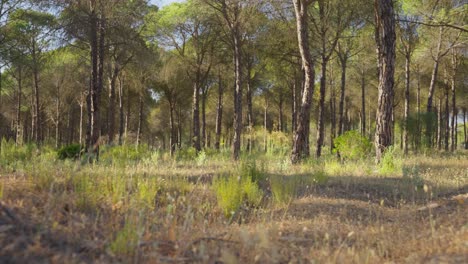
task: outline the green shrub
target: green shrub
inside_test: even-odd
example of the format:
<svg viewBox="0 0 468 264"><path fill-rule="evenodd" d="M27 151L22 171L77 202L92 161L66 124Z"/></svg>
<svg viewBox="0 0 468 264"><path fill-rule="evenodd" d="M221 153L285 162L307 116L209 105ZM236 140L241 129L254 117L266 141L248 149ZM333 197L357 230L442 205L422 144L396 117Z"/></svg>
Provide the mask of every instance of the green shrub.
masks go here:
<svg viewBox="0 0 468 264"><path fill-rule="evenodd" d="M127 222L123 228L119 232L118 231L114 240L110 245L110 249L114 254L125 255L133 255L138 245L139 238L137 225Z"/></svg>
<svg viewBox="0 0 468 264"><path fill-rule="evenodd" d="M57 158L61 160L70 159L76 159L79 157L81 149L81 145L77 144L70 144L72 145L68 145L61 148L57 151Z"/></svg>
<svg viewBox="0 0 468 264"><path fill-rule="evenodd" d="M266 174L263 167L259 169L257 166L257 163L255 159L251 157L246 157L241 163L239 170L240 175L242 179L248 179L253 182L257 183L266 179Z"/></svg>
<svg viewBox="0 0 468 264"><path fill-rule="evenodd" d="M226 178L220 178L216 179L213 183L213 187L217 197L218 204L223 210L226 217L231 217L244 204L248 206L258 206L260 203L263 196L263 192L261 191L256 183L247 178L228 177Z"/></svg>
<svg viewBox="0 0 468 264"><path fill-rule="evenodd" d="M181 149L175 152L175 160L180 161L188 161L196 159L197 155L197 152L195 148L191 147L189 148Z"/></svg>
<svg viewBox="0 0 468 264"><path fill-rule="evenodd" d="M272 177L270 180L271 191L272 191L274 201L279 204L283 204L288 203L293 199L297 192L298 184L298 182L296 176L286 177L278 176L280 177Z"/></svg>
<svg viewBox="0 0 468 264"><path fill-rule="evenodd" d="M335 152L338 152L343 159L355 160L367 157L371 152L372 148L372 144L367 138L362 136L357 130L346 131L343 135L337 137L334 142L335 146Z"/></svg>
<svg viewBox="0 0 468 264"><path fill-rule="evenodd" d="M379 166L379 170L380 174L385 175L393 175L402 172L403 162L397 153L396 149L393 147L389 147L385 152L380 162Z"/></svg>

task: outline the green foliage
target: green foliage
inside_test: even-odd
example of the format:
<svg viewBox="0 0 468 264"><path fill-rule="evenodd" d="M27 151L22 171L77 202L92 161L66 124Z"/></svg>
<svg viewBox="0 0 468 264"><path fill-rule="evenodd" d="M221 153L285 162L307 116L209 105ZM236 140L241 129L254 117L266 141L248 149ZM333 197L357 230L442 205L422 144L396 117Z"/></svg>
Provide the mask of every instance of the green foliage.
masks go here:
<svg viewBox="0 0 468 264"><path fill-rule="evenodd" d="M232 217L237 210L244 204L250 206L258 206L260 203L263 196L263 192L261 191L256 183L247 178L238 177L234 177L230 177L224 178L221 177L216 179L213 183L213 188L216 194L217 198L218 204L223 210L226 217Z"/></svg>
<svg viewBox="0 0 468 264"><path fill-rule="evenodd" d="M14 170L17 164L20 163L25 162L32 159L34 152L37 152L37 147L33 144L27 144L19 146L16 146L15 142L11 140L7 140L3 138L2 141L0 153L0 166L6 169Z"/></svg>
<svg viewBox="0 0 468 264"><path fill-rule="evenodd" d="M114 240L110 245L111 251L115 254L129 255L133 255L138 245L139 236L138 233L138 225L134 224L127 221L124 227L119 231L118 231Z"/></svg>
<svg viewBox="0 0 468 264"><path fill-rule="evenodd" d="M410 183L416 190L420 190L423 189L425 183L423 178L420 175L419 167L417 166L403 166L402 170L403 174L403 179Z"/></svg>
<svg viewBox="0 0 468 264"><path fill-rule="evenodd" d="M266 173L264 172L264 168L259 168L258 169L256 160L251 157L249 159L249 157L242 160L239 170L240 176L243 179L248 179L253 182L257 182L264 181L266 178Z"/></svg>
<svg viewBox="0 0 468 264"><path fill-rule="evenodd" d="M134 162L142 160L151 156L152 153L147 146L143 145L136 147L133 145L123 145L121 146L109 146L103 149L100 154L100 161L104 163L113 164L127 164L130 162Z"/></svg>
<svg viewBox="0 0 468 264"><path fill-rule="evenodd" d="M61 160L70 159L76 159L79 157L82 147L81 149L81 145L77 144L70 144L72 145L68 145L61 148L57 151L57 158Z"/></svg>
<svg viewBox="0 0 468 264"><path fill-rule="evenodd" d="M372 144L367 138L362 136L357 130L353 130L346 132L342 135L336 138L334 142L335 144L335 151L340 153L341 157L344 159L355 160L364 158L368 156L372 149Z"/></svg>
<svg viewBox="0 0 468 264"><path fill-rule="evenodd" d="M385 152L380 162L379 167L379 173L383 175L394 175L400 173L401 173L403 166L403 162L401 158L394 147L389 147Z"/></svg>
<svg viewBox="0 0 468 264"><path fill-rule="evenodd" d="M186 161L193 160L197 158L197 152L195 148L191 147L190 148L182 149L176 151L175 156L175 160L178 161Z"/></svg>

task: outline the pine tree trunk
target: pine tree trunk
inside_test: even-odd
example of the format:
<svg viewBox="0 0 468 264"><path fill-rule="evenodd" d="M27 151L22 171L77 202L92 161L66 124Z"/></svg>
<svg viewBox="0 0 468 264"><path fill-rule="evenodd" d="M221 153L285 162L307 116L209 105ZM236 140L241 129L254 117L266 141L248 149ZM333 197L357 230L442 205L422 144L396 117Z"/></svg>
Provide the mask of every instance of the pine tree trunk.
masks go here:
<svg viewBox="0 0 468 264"><path fill-rule="evenodd" d="M118 88L119 94L118 92L119 99L118 97L119 103L119 129L118 144L121 145L123 144L124 123L124 112L123 95L124 97L123 90L123 86L124 84L123 77L120 77L119 80L119 90Z"/></svg>
<svg viewBox="0 0 468 264"><path fill-rule="evenodd" d="M366 86L365 73L363 68L361 71L361 106L362 118L361 123L362 121L361 128L361 135L365 137L366 135L366 97Z"/></svg>
<svg viewBox="0 0 468 264"><path fill-rule="evenodd" d="M206 121L206 103L207 91L203 91L205 92L202 92L202 127L202 145L205 149L207 146L207 140Z"/></svg>
<svg viewBox="0 0 468 264"><path fill-rule="evenodd" d="M16 116L16 129L15 144L17 145L21 143L22 143L21 132L21 113L22 93L22 70L21 65L18 69L18 92L17 97Z"/></svg>
<svg viewBox="0 0 468 264"><path fill-rule="evenodd" d="M435 87L437 82L438 72L440 60L439 55L440 57L440 53L442 41L442 27L440 27L439 32L439 37L437 45L437 53L435 57L434 64L432 72L431 77L427 102L427 114L429 114L433 112L433 99L435 91ZM432 147L433 143L432 136L434 128L434 126L432 116L427 117L426 132L426 136L427 140L429 143L429 147Z"/></svg>
<svg viewBox="0 0 468 264"><path fill-rule="evenodd" d="M301 56L303 69L305 73L304 88L302 94L302 99L299 114L297 128L294 135L293 146L291 157L292 163L296 163L310 155L309 143L310 121L310 111L312 103L312 98L314 90L315 75L314 68L314 62L311 57L308 34L308 10L309 1L299 0L293 0L296 19L298 43Z"/></svg>
<svg viewBox="0 0 468 264"><path fill-rule="evenodd" d="M249 135L247 145L247 151L250 153L252 150L253 146L252 133L254 126L253 110L252 97L252 92L253 94L252 87L252 82L251 75L252 67L250 62L248 62L247 65L247 89L246 94L247 106L248 114L247 112L248 129Z"/></svg>
<svg viewBox="0 0 468 264"><path fill-rule="evenodd" d="M114 68L109 81L109 99L108 126L108 132L109 144L112 144L114 140L115 134L115 106L116 88L119 71L118 67L114 65Z"/></svg>
<svg viewBox="0 0 468 264"><path fill-rule="evenodd" d="M468 139L467 135L466 118L466 109L464 106L463 111L463 119L464 135L464 148L465 150L468 149Z"/></svg>
<svg viewBox="0 0 468 264"><path fill-rule="evenodd" d="M60 144L60 124L61 126L60 120L61 116L60 115L61 108L60 99L60 87L58 84L56 87L56 115L55 120L56 118L55 135L55 147L58 148Z"/></svg>
<svg viewBox="0 0 468 264"><path fill-rule="evenodd" d="M445 151L449 151L450 130L450 114L449 95L449 88L448 79L447 81L444 88L445 105L444 122L444 130L445 128L444 137L444 149Z"/></svg>
<svg viewBox="0 0 468 264"><path fill-rule="evenodd" d="M138 147L141 143L142 128L143 122L143 106L144 102L143 99L143 95L140 95L139 98L139 107L138 122L137 133L136 146Z"/></svg>
<svg viewBox="0 0 468 264"><path fill-rule="evenodd" d="M437 133L436 142L438 150L441 150L442 142L442 112L441 110L442 106L441 99L438 100L437 115Z"/></svg>
<svg viewBox="0 0 468 264"><path fill-rule="evenodd" d="M170 155L173 156L175 152L177 145L177 131L175 125L174 114L175 106L171 99L169 103L170 105L170 148Z"/></svg>
<svg viewBox="0 0 468 264"><path fill-rule="evenodd" d="M408 153L408 121L410 109L409 110L410 98L410 77L411 71L410 73L411 54L406 54L405 73L405 100L404 117L403 138L403 146L404 154L407 155Z"/></svg>
<svg viewBox="0 0 468 264"><path fill-rule="evenodd" d="M216 122L216 134L215 145L215 149L219 150L220 149L220 145L222 129L222 125L223 105L223 86L220 72L219 74L218 87L218 99L217 103Z"/></svg>
<svg viewBox="0 0 468 264"><path fill-rule="evenodd" d="M333 82L333 76L330 76L330 113L331 117L330 118L331 122L330 141L330 149L331 153L333 153L335 146L334 147L334 142L336 135L336 96L334 87Z"/></svg>
<svg viewBox="0 0 468 264"><path fill-rule="evenodd" d="M339 114L338 112L339 118L338 131L338 135L342 135L344 132L344 119L345 121L344 110L345 93L346 85L346 79L347 59L345 58L341 59L340 58L341 68L341 86L340 93L339 110Z"/></svg>
<svg viewBox="0 0 468 264"><path fill-rule="evenodd" d="M380 162L382 156L388 147L392 145L393 133L392 117L393 113L394 81L395 59L396 61L395 46L395 20L392 0L375 0L376 22L376 31L379 60L379 81L378 92L379 90L376 124L375 144L376 152L376 161Z"/></svg>
<svg viewBox="0 0 468 264"><path fill-rule="evenodd" d="M451 150L452 152L456 150L457 148L457 137L456 133L457 129L457 120L456 95L456 84L457 64L457 60L455 52L453 52L452 55L452 65L451 86L452 102L451 110L452 108L451 127L452 127L451 134Z"/></svg>
<svg viewBox="0 0 468 264"><path fill-rule="evenodd" d="M234 160L238 160L240 157L241 142L242 124L242 78L241 49L241 44L240 35L238 24L233 32L234 52L235 76L235 82L234 105L234 121L233 125L234 127L233 150L233 156Z"/></svg>
<svg viewBox="0 0 468 264"><path fill-rule="evenodd" d="M420 90L421 92L420 86L421 80L420 82L421 76L419 66L418 64L417 71L418 76L417 83L417 122L416 147L418 149L420 148L422 135L421 134L422 130L421 123L421 116L420 118L421 110L421 105Z"/></svg>
<svg viewBox="0 0 468 264"><path fill-rule="evenodd" d="M321 155L322 149L324 142L324 129L325 124L324 120L325 116L325 106L326 80L327 62L327 58L323 57L322 58L322 71L322 75L320 81L320 90L319 109L319 113L317 127L318 131L317 135L316 148L316 156L318 159Z"/></svg>
<svg viewBox="0 0 468 264"><path fill-rule="evenodd" d="M197 152L201 150L200 130L199 109L199 95L200 91L199 84L199 78L200 73L197 73L197 79L193 85L192 107L192 134L193 132L192 139L192 146Z"/></svg>

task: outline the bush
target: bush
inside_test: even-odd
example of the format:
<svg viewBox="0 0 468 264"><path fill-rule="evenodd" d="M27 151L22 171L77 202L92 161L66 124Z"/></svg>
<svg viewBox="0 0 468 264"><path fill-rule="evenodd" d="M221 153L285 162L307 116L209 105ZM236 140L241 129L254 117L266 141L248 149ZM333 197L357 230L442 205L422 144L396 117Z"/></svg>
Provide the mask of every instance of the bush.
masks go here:
<svg viewBox="0 0 468 264"><path fill-rule="evenodd" d="M226 217L232 217L239 209L243 204L254 207L259 205L263 196L263 192L259 188L257 184L249 179L244 178L240 177L230 177L226 178L220 178L216 179L213 183L213 187L215 191L217 198L218 204L223 210Z"/></svg>
<svg viewBox="0 0 468 264"><path fill-rule="evenodd" d="M57 158L61 160L70 159L76 159L79 157L81 149L82 149L80 145L78 144L70 144L72 145L68 145L61 148L57 151Z"/></svg>
<svg viewBox="0 0 468 264"><path fill-rule="evenodd" d="M248 179L253 182L257 183L266 179L266 175L263 168L259 169L257 166L257 163L254 158L248 157L242 161L240 167L240 175L242 179Z"/></svg>
<svg viewBox="0 0 468 264"><path fill-rule="evenodd" d="M351 130L353 131L348 131L343 134L335 139L335 149L334 151L339 153L342 159L358 160L366 157L371 152L372 148L372 144L367 138L362 136L357 130Z"/></svg>
<svg viewBox="0 0 468 264"><path fill-rule="evenodd" d="M401 159L398 155L396 149L393 147L389 147L385 152L380 162L379 166L379 172L383 175L393 175L402 172L403 165L403 161Z"/></svg>

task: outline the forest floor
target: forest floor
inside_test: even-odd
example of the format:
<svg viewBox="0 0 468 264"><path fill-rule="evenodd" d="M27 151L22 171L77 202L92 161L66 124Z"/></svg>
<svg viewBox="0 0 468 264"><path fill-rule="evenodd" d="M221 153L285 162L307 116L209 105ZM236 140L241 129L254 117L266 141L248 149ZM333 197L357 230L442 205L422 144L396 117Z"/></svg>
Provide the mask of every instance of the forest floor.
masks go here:
<svg viewBox="0 0 468 264"><path fill-rule="evenodd" d="M84 165L79 162L34 160L28 163L0 169L0 263L241 263L468 263L468 156L466 152L453 155L417 156L401 160L403 165L392 172L381 173L368 161L342 163L335 161L311 162L296 166L264 157L256 160L265 178L259 182L263 200L254 206L244 203L228 218L220 206L219 199L212 183L220 175L235 177L240 165L223 159L188 161L166 161L156 158L125 164L110 164ZM298 181L293 188L283 188L282 194L269 182L276 181L285 186L294 176ZM303 181L304 177L315 180Z"/></svg>

